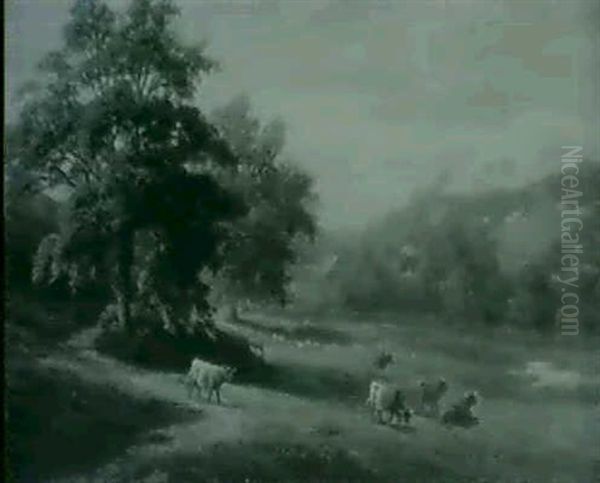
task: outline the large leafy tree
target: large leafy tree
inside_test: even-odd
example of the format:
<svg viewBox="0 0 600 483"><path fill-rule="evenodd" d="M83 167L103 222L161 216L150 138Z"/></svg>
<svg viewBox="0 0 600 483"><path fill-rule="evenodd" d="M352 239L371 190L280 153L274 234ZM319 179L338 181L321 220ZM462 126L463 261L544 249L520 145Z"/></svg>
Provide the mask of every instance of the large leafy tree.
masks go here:
<svg viewBox="0 0 600 483"><path fill-rule="evenodd" d="M236 156L192 101L201 79L217 65L205 53L203 46L185 46L177 38L172 27L177 10L170 0L132 0L126 10L114 12L102 0L76 0L64 32L64 44L60 50L48 54L39 66L42 83L27 96L15 133L15 146L11 153L18 163L35 173L47 188L66 187L70 190L67 215L61 231L41 243L34 269L38 280L67 273L75 284L87 278L105 279L111 286L119 323L131 332L135 329L131 313L132 302L137 295L148 295L149 299L180 307L182 298L203 300L206 289L197 283L197 273L208 264L216 265L219 243L223 238L221 222L241 212L241 206L206 169L191 169L195 166L213 166L236 165Z"/></svg>
<svg viewBox="0 0 600 483"><path fill-rule="evenodd" d="M311 177L288 159L283 152L285 141L285 126L279 118L263 125L252 111L247 95L239 95L226 105L214 111L211 117L229 142L239 161L233 169L220 170L220 178L224 184L244 199L249 210L245 216L237 218L228 223L229 236L224 247L225 262L219 273L220 289L226 301L234 303L244 297L253 300L286 302L291 268L297 258L299 243L313 240L317 228L313 209L316 198Z"/></svg>

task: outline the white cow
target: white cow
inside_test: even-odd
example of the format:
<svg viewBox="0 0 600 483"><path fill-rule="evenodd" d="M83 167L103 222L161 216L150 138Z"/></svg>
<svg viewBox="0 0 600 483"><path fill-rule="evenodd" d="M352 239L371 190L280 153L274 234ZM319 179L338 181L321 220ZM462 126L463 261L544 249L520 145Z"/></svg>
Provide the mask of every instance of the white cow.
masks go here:
<svg viewBox="0 0 600 483"><path fill-rule="evenodd" d="M221 401L220 394L220 389L223 384L232 380L236 372L236 368L226 367L222 367L209 364L197 358L195 358L192 362L186 377L186 385L188 389L188 396L192 397L194 390L198 390L205 393L208 401L210 402L214 392L216 395L216 400L219 405Z"/></svg>
<svg viewBox="0 0 600 483"><path fill-rule="evenodd" d="M379 423L383 423L383 413L388 412L390 417L389 422L396 422L400 416L404 423L408 424L413 413L406 405L404 392L399 388L385 382L375 380L370 383L369 395L366 401L367 406L372 408Z"/></svg>

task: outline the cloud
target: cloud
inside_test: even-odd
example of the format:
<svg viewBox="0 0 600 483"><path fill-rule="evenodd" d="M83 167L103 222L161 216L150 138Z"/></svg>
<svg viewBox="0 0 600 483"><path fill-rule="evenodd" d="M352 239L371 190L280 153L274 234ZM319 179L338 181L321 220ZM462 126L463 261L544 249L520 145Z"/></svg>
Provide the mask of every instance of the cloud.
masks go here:
<svg viewBox="0 0 600 483"><path fill-rule="evenodd" d="M181 2L180 33L190 42L209 38L209 52L223 63L223 71L206 80L199 101L207 109L224 103L240 92L248 92L257 113L265 120L280 115L289 127L286 152L316 176L322 200L323 215L329 224L360 224L403 202L411 192L451 166L450 188L458 190L480 189L482 179L494 185L522 182L541 176L553 167L549 152L540 154L544 147L567 141L584 143L597 153L597 110L590 92L597 87L597 50L587 36L595 31L577 6L590 0L551 3L519 0L457 0L418 2L412 0L342 1L304 0L300 1L248 0L255 10L234 13L235 1L215 2ZM7 97L10 104L16 85L31 77L34 65L44 51L57 45L69 2L12 2L7 10Z"/></svg>
<svg viewBox="0 0 600 483"><path fill-rule="evenodd" d="M504 92L495 89L489 80L486 80L482 89L474 93L468 100L468 104L475 107L492 108L503 108L508 106L510 101L509 96Z"/></svg>
<svg viewBox="0 0 600 483"><path fill-rule="evenodd" d="M546 78L554 77L563 78L569 78L573 71L573 52L566 53L552 52L552 43L574 34L571 26L558 23L546 23L544 24L506 24L500 26L501 36L497 43L483 50L480 55L481 60L491 55L505 55L518 59L524 68L532 70L541 77Z"/></svg>

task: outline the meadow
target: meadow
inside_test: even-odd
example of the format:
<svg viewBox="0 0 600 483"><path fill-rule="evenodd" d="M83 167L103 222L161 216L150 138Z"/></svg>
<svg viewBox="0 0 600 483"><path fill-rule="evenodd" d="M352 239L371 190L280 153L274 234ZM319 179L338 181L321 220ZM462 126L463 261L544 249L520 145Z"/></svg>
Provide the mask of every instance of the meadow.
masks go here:
<svg viewBox="0 0 600 483"><path fill-rule="evenodd" d="M599 387L593 341L554 339L517 331L447 327L424 315L325 314L318 317L265 311L245 314L238 322L220 325L264 345L267 367L260 373L240 378L223 388L222 406L188 398L179 373L137 368L97 352L92 345L98 329L90 328L44 352L20 354L18 340L13 342L9 381L9 407L17 408L8 424L17 444L12 448L12 481L208 481L221 482L278 481L541 482L593 482ZM441 405L447 406L468 390L478 390L483 400L476 410L481 424L469 429L446 427L433 419L415 416L407 428L377 424L365 403L371 378L383 378L403 386L413 407L419 398L419 380L434 380L443 375L451 386ZM374 366L373 359L380 350L392 352L395 362L382 372Z"/></svg>

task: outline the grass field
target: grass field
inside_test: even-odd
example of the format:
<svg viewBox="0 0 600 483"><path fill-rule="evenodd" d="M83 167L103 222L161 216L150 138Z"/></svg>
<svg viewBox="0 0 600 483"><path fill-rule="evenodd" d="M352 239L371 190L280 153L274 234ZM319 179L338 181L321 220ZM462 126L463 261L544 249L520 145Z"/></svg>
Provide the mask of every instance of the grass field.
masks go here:
<svg viewBox="0 0 600 483"><path fill-rule="evenodd" d="M590 342L585 346L573 340L551 340L528 334L442 327L420 316L343 317L331 315L313 319L273 313L247 315L239 324L227 327L264 344L269 370L260 376L223 387L223 406L188 400L178 374L137 369L93 351L93 330L86 331L54 351L36 356L9 355L9 396L12 480L19 481L147 481L196 482L279 481L501 482L598 482L592 468L599 442L598 403L600 382L597 376L598 355ZM384 377L403 386L413 404L418 397L418 380L446 377L451 387L443 402L446 406L472 388L484 397L476 412L483 422L472 429L447 428L432 420L416 416L408 429L376 424L364 403L372 377ZM395 362L381 375L372 363L380 347L395 353Z"/></svg>

